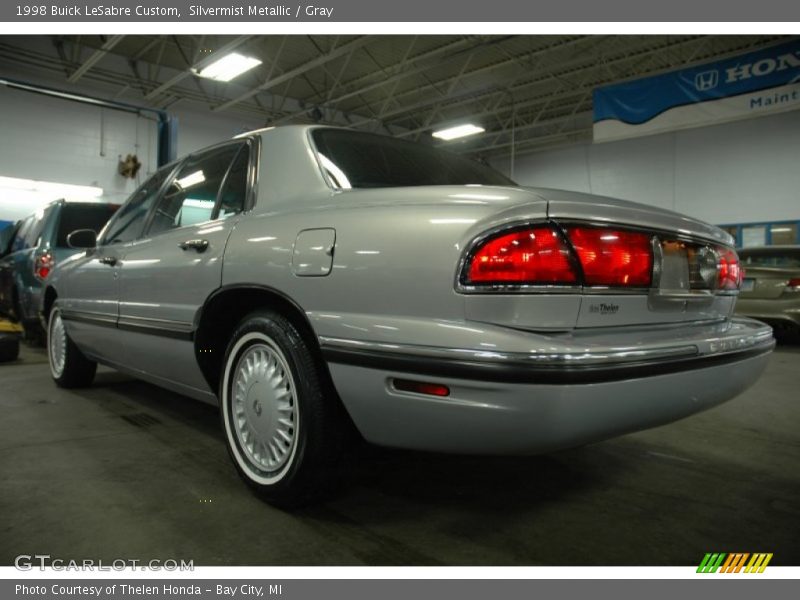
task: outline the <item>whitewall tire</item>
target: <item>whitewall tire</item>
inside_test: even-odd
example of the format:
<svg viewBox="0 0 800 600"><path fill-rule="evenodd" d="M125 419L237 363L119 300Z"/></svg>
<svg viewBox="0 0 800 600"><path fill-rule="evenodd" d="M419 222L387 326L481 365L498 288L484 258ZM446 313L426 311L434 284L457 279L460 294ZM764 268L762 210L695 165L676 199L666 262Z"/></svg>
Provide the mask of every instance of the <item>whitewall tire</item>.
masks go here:
<svg viewBox="0 0 800 600"><path fill-rule="evenodd" d="M228 449L237 471L250 487L274 504L288 507L305 503L326 489L341 450L344 429L339 401L328 384L323 367L292 322L277 312L265 310L250 314L243 319L232 336L225 355L219 395L222 422Z"/></svg>
<svg viewBox="0 0 800 600"><path fill-rule="evenodd" d="M48 359L52 378L59 387L70 388L84 387L91 384L96 372L97 364L86 357L70 338L58 306L54 306L49 314L47 334L47 343Z"/></svg>

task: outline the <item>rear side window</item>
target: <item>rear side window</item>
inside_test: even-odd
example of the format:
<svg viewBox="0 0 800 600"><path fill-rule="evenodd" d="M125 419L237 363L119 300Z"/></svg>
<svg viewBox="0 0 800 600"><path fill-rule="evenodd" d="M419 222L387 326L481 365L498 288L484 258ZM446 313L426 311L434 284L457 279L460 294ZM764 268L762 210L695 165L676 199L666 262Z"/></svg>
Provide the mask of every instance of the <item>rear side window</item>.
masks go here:
<svg viewBox="0 0 800 600"><path fill-rule="evenodd" d="M241 144L226 146L192 156L183 164L167 188L156 209L148 233L150 235L177 228L195 225L212 219L220 188L231 164L241 148Z"/></svg>
<svg viewBox="0 0 800 600"><path fill-rule="evenodd" d="M787 268L800 268L800 249L770 249L758 251L740 251L740 261L742 265L756 267Z"/></svg>
<svg viewBox="0 0 800 600"><path fill-rule="evenodd" d="M219 210L218 218L226 218L243 211L245 207L245 202L247 191L250 155L248 146L243 146L237 155L224 182L220 193Z"/></svg>
<svg viewBox="0 0 800 600"><path fill-rule="evenodd" d="M11 243L11 252L16 252L25 249L25 237L33 223L34 218L32 215L23 220Z"/></svg>
<svg viewBox="0 0 800 600"><path fill-rule="evenodd" d="M167 177L171 172L172 167L168 167L159 171L144 183L128 200L109 222L103 237L103 244L125 243L136 239L141 234L145 221L150 209L157 198L160 190Z"/></svg>
<svg viewBox="0 0 800 600"><path fill-rule="evenodd" d="M432 147L384 136L355 131L331 129L316 129L312 134L321 165L329 179L335 186L343 189L437 185L468 185L472 184L505 186L514 185L512 181L490 168L465 157Z"/></svg>
<svg viewBox="0 0 800 600"><path fill-rule="evenodd" d="M33 215L33 219L30 225L24 234L24 248L29 248L36 247L39 245L41 234L48 219L54 210L54 206L52 205L38 211Z"/></svg>
<svg viewBox="0 0 800 600"><path fill-rule="evenodd" d="M67 248L67 236L74 231L81 229L90 229L98 233L102 229L118 207L110 204L66 203L62 208L56 234L56 247Z"/></svg>

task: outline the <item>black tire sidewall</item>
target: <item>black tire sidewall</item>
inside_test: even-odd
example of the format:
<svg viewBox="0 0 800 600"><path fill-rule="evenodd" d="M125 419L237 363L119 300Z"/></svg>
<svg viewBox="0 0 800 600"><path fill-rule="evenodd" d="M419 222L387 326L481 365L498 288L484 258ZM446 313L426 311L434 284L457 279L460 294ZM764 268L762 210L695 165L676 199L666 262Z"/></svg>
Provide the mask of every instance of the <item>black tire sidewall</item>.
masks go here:
<svg viewBox="0 0 800 600"><path fill-rule="evenodd" d="M225 354L219 392L220 398L220 413L228 451L238 472L251 487L271 500L291 503L308 492L313 478L315 447L319 437L315 433L319 424L317 416L323 399L319 376L314 358L299 332L290 321L278 313L270 311L260 311L244 318L233 334ZM250 333L265 336L280 350L290 370L295 387L295 408L298 420L294 453L288 464L280 471L281 477L270 484L253 478L251 470L241 465L247 462L232 426L231 394L233 383L233 371L240 358L249 348L258 343L257 338L236 349L238 342Z"/></svg>
<svg viewBox="0 0 800 600"><path fill-rule="evenodd" d="M46 347L48 358L48 364L52 378L58 385L62 385L65 380L65 375L68 369L69 347L69 341L67 336L67 341L65 348L64 366L60 374L57 376L53 367L51 347L51 330L53 326L53 321L56 314L60 314L60 310L54 306L51 311L48 317L46 337Z"/></svg>
<svg viewBox="0 0 800 600"><path fill-rule="evenodd" d="M19 355L19 339L10 339L0 342L0 362L10 362L16 360Z"/></svg>
<svg viewBox="0 0 800 600"><path fill-rule="evenodd" d="M53 369L50 344L51 340L51 330L54 314L60 314L59 306L54 306L48 316L46 336L46 348L48 356L48 364L53 380L59 387L70 388L83 387L92 383L96 370L96 363L87 359L71 339L65 329L66 339L64 365L61 374L57 376Z"/></svg>

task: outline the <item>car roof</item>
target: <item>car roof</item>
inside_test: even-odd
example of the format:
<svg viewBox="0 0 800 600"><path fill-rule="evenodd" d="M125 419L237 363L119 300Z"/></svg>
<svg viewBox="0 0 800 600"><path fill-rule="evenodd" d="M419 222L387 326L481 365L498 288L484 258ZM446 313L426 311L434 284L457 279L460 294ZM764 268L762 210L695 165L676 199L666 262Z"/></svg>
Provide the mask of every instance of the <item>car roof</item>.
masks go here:
<svg viewBox="0 0 800 600"><path fill-rule="evenodd" d="M744 248L739 249L739 253L755 251L758 252L774 250L796 250L800 249L800 245L771 245L769 246L756 246Z"/></svg>

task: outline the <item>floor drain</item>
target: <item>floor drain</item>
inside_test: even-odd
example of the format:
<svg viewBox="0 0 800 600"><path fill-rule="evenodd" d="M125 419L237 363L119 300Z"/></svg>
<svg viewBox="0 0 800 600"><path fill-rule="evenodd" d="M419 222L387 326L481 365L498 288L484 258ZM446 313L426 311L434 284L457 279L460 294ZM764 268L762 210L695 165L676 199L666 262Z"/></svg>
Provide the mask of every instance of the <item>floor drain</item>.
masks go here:
<svg viewBox="0 0 800 600"><path fill-rule="evenodd" d="M122 419L137 427L146 428L161 423L156 417L146 413L137 413L135 414L122 416Z"/></svg>

